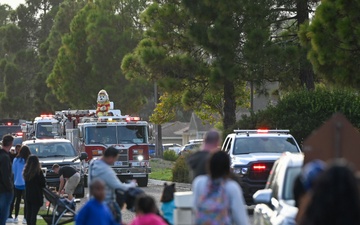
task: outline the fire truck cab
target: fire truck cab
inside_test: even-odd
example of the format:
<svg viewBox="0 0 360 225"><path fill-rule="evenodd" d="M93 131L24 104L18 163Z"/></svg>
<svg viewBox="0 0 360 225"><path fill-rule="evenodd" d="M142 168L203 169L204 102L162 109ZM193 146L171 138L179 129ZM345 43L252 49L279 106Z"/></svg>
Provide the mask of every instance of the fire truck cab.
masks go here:
<svg viewBox="0 0 360 225"><path fill-rule="evenodd" d="M41 116L35 118L33 124L32 137L36 139L54 139L57 134L53 132L53 126L54 124L58 124L58 120L55 117L55 115L39 115Z"/></svg>
<svg viewBox="0 0 360 225"><path fill-rule="evenodd" d="M118 160L112 166L119 179L124 182L133 179L137 180L138 186L145 187L148 183L148 174L152 172L149 163L149 151L148 147L149 137L149 130L147 121L141 121L140 117L120 116L120 110L110 110L112 116L107 116L97 117L92 110L64 110L55 114L61 115L61 134L66 136L80 152L86 152L88 156L87 162L91 163L91 161L101 157L105 149L112 146L119 150Z"/></svg>

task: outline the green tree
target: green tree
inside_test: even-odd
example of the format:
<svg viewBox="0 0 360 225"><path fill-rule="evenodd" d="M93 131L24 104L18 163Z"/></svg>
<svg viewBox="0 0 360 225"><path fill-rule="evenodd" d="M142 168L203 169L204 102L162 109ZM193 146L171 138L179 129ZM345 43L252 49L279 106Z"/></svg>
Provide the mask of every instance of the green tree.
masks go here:
<svg viewBox="0 0 360 225"><path fill-rule="evenodd" d="M358 30L360 26L359 19L360 18L357 12L360 8L360 3L356 2L350 2L330 0L320 2L321 3L316 10L315 16L309 24L303 26L301 36L304 45L310 46L308 57L312 64L317 74L321 75L329 81L338 85L345 85L356 88L360 88L360 76L357 75L360 68L359 60L360 45L358 40L360 37Z"/></svg>
<svg viewBox="0 0 360 225"><path fill-rule="evenodd" d="M161 99L165 104L159 104L152 119L158 118L162 121L173 118L168 115L160 116L159 112L170 112L171 116L175 112L169 107L163 110L163 105L174 106L174 102L169 104L168 98L172 99L186 108L197 109L199 112L210 108L209 112L216 113L228 128L235 120L236 101L244 97L244 82L240 78L239 66L234 61L236 53L233 44L240 40L231 36L231 27L235 22L226 25L230 31L222 36L210 37L211 41L220 40L230 34L231 38L207 46L199 39L209 40L206 35L208 24L199 25L193 22L199 20L188 9L185 2L180 1L154 1L142 15L143 22L146 29L146 34L133 53L126 56L121 64L128 78L141 77L156 81L164 94ZM199 37L195 35L197 29L205 36ZM214 35L220 34L227 28L223 30L212 31ZM204 7L204 12L208 11L211 15L208 9ZM212 6L214 12L216 6ZM220 13L230 8L230 6ZM215 52L216 48L220 52ZM232 19L226 16L228 20Z"/></svg>
<svg viewBox="0 0 360 225"><path fill-rule="evenodd" d="M144 102L144 94L148 93L149 85L145 80L138 80L130 82L122 75L119 64L125 54L131 51L136 45L141 37L141 32L137 28L135 23L136 19L132 13L132 4L146 1L125 1L102 0L94 3L88 2L77 14L71 22L70 27L70 33L66 34L62 37L62 45L58 53L52 72L46 82L60 101L68 103L72 108L94 108L96 104L96 98L97 94L100 89L106 89L110 96L110 100L114 102L116 106L122 109L126 112L137 112ZM138 11L142 11L146 5L138 4Z"/></svg>

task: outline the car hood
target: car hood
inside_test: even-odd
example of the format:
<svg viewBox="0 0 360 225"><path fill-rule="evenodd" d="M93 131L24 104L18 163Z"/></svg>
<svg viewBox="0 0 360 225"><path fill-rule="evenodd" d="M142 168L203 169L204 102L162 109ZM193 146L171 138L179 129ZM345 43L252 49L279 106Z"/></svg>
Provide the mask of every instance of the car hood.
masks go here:
<svg viewBox="0 0 360 225"><path fill-rule="evenodd" d="M77 158L77 156L73 156L71 157L57 157L43 158L39 158L40 163L43 164L51 164L51 165L56 163L57 164L71 164L75 163L72 161ZM78 161L77 159L75 162Z"/></svg>
<svg viewBox="0 0 360 225"><path fill-rule="evenodd" d="M263 161L275 161L281 157L282 153L250 153L248 154L234 155L232 158L232 164L235 165L246 165L250 163L250 162Z"/></svg>

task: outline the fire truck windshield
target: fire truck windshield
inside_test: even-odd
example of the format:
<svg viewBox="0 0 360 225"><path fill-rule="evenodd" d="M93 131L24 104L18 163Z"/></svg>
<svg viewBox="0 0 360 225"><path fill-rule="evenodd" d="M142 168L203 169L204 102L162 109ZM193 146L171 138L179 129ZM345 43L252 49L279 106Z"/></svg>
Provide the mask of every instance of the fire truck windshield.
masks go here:
<svg viewBox="0 0 360 225"><path fill-rule="evenodd" d="M117 127L118 143L121 144L134 143L138 144L143 143L147 143L148 137L147 138L146 126L126 125L128 126L119 126Z"/></svg>
<svg viewBox="0 0 360 225"><path fill-rule="evenodd" d="M50 122L41 122L43 123L38 123L36 127L36 132L35 134L36 138L54 138L54 134L52 132L52 123Z"/></svg>
<svg viewBox="0 0 360 225"><path fill-rule="evenodd" d="M146 126L125 125L127 126L108 126L86 127L85 130L85 144L101 144L105 145L120 144L129 144L134 143L138 144L143 143L147 143L148 139L147 133Z"/></svg>

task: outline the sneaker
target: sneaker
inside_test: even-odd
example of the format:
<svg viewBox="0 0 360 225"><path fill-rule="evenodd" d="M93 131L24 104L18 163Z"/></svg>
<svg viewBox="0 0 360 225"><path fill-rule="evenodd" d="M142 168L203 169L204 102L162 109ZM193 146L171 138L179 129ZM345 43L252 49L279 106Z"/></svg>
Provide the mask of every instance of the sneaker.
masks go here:
<svg viewBox="0 0 360 225"><path fill-rule="evenodd" d="M6 223L14 223L14 219L12 218L8 218L6 221Z"/></svg>
<svg viewBox="0 0 360 225"><path fill-rule="evenodd" d="M25 217L22 222L22 224L27 224Z"/></svg>
<svg viewBox="0 0 360 225"><path fill-rule="evenodd" d="M13 221L13 223L18 223L18 218L14 218Z"/></svg>

